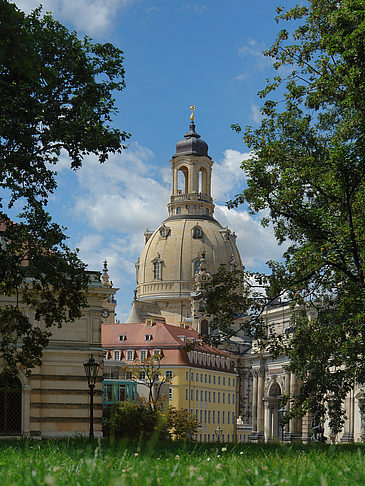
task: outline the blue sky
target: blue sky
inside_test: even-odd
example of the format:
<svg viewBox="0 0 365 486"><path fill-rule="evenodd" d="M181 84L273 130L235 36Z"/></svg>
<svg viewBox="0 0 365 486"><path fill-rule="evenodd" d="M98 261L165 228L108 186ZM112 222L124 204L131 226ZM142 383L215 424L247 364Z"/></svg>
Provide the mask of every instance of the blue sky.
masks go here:
<svg viewBox="0 0 365 486"><path fill-rule="evenodd" d="M213 194L216 205L215 216L223 226L227 225L238 234L238 244L244 265L250 270L264 271L266 260L281 258L282 249L277 246L271 230L262 228L258 221L241 208L229 211L224 203L239 192L245 181L239 166L248 151L241 138L229 128L232 123L256 126L260 120L258 91L264 87L266 78L274 74L270 62L261 52L270 46L281 26L274 21L277 0L184 1L172 0L42 0L43 7L69 28L90 36L96 41L113 43L124 51L127 88L117 96L119 112L114 121L114 126L132 133L128 149L121 155L113 156L102 166L92 156L86 157L83 168L74 174L69 168L66 154L61 158L58 170L58 188L48 207L55 220L68 228L69 246L80 248L80 256L92 270L101 270L104 258L108 260L111 279L118 288L118 317L123 321L128 314L135 284L134 264L142 249L145 228L155 229L167 215L167 205L171 189L169 161L175 150L175 144L187 132L189 121L189 105L196 105L196 130L209 145L209 153L215 162L213 170ZM15 3L26 12L36 7L39 1L19 0ZM290 6L296 2L286 0L285 5Z"/></svg>

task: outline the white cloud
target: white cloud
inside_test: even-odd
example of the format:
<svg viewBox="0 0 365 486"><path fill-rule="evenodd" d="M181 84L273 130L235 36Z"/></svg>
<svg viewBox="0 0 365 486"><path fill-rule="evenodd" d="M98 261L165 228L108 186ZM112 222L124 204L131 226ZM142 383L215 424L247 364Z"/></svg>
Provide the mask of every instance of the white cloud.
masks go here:
<svg viewBox="0 0 365 486"><path fill-rule="evenodd" d="M264 55L263 52L266 48L264 43L256 41L255 39L249 38L244 45L239 48L238 51L239 55L246 57L251 58L254 62L256 69L263 70L268 67L272 67L273 59Z"/></svg>
<svg viewBox="0 0 365 486"><path fill-rule="evenodd" d="M102 34L112 28L117 12L140 0L16 0L17 6L25 12L28 13L42 4L44 12L51 11L54 17L61 21L70 23L80 30L91 35L98 34Z"/></svg>
<svg viewBox="0 0 365 486"><path fill-rule="evenodd" d="M212 186L212 195L215 200L225 202L232 197L232 193L241 191L244 183L244 173L240 167L242 161L247 159L250 155L249 153L242 153L238 151L230 149L224 151L222 162L216 162L213 167Z"/></svg>
<svg viewBox="0 0 365 486"><path fill-rule="evenodd" d="M204 5L199 5L196 3L193 4L187 3L180 8L181 11L191 11L196 13L200 15L204 13L207 9L208 8Z"/></svg>
<svg viewBox="0 0 365 486"><path fill-rule="evenodd" d="M254 104L251 104L250 111L251 109L250 117L251 121L252 121L257 124L259 124L262 120L263 117L258 106Z"/></svg>
<svg viewBox="0 0 365 486"><path fill-rule="evenodd" d="M260 224L259 220L253 218L247 211L234 209L230 210L226 206L216 205L215 212L215 217L223 226L227 226L237 234L237 244L241 257L243 265L249 270L254 271L265 271L265 263L269 260L281 259L285 246L279 246L276 240L273 232L271 228L265 228Z"/></svg>
<svg viewBox="0 0 365 486"><path fill-rule="evenodd" d="M94 156L85 157L83 168L79 170L77 174L80 187L80 192L76 199L75 211L83 218L85 218L93 229L99 231L112 230L120 234L140 233L147 227L154 228L160 224L167 216L166 206L169 198L169 187L158 182L154 177L155 169L147 163L152 157L152 153L147 149L134 144L131 148L121 154L111 156L105 164L100 165Z"/></svg>

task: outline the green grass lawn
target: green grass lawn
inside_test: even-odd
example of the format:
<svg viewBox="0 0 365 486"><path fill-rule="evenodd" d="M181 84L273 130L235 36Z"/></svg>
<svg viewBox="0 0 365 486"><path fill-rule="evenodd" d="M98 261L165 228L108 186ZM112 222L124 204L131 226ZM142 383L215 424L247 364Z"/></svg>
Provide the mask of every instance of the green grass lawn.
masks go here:
<svg viewBox="0 0 365 486"><path fill-rule="evenodd" d="M323 445L236 445L164 443L109 443L105 441L88 441L79 439L58 441L10 440L0 441L0 486L21 485L99 485L194 486L207 485L211 486L250 485L365 485L365 447L359 444L331 446Z"/></svg>

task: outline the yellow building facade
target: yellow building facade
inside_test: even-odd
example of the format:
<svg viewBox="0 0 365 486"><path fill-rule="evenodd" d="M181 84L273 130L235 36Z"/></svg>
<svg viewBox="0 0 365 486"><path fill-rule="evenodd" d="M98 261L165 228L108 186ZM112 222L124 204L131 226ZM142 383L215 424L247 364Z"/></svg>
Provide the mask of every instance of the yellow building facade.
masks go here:
<svg viewBox="0 0 365 486"><path fill-rule="evenodd" d="M166 382L163 399L170 405L180 409L185 409L195 416L200 424L200 429L195 439L204 442L212 442L216 440L215 432L218 426L222 433L220 440L229 442L234 441L237 404L237 375L229 354L221 350L204 345L196 331L188 327L183 328L156 321L152 323L135 323L107 324L103 325L103 345L106 352L106 358L104 362L104 378L109 379L129 379L124 371L134 366L143 369L140 363L156 354L162 357L159 367L159 376L156 380L156 388L162 380ZM143 394L143 375L137 382L139 393ZM194 349L186 346L195 343Z"/></svg>

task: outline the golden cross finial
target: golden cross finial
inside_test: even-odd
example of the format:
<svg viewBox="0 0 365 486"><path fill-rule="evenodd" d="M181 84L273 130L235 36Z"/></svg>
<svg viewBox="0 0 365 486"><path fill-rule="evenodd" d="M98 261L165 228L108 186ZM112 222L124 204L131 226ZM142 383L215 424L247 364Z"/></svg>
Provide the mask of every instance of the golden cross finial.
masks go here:
<svg viewBox="0 0 365 486"><path fill-rule="evenodd" d="M190 118L191 122L194 122L195 116L194 117L195 106L193 105L191 106L190 107L191 113Z"/></svg>

